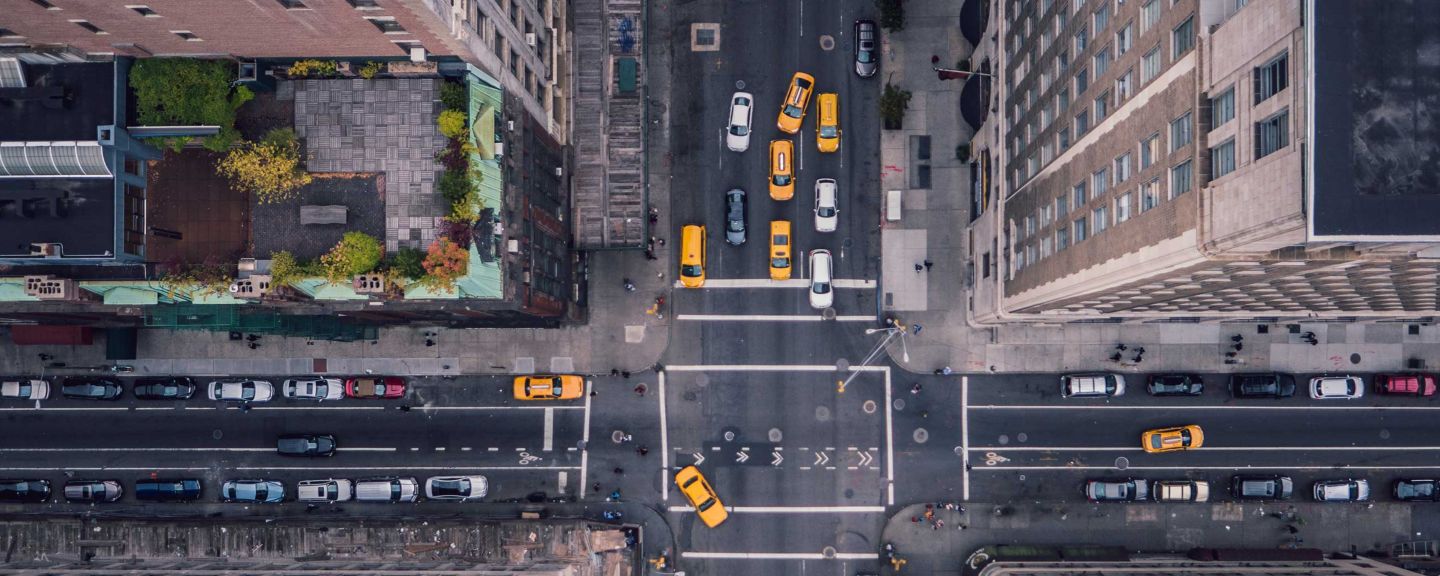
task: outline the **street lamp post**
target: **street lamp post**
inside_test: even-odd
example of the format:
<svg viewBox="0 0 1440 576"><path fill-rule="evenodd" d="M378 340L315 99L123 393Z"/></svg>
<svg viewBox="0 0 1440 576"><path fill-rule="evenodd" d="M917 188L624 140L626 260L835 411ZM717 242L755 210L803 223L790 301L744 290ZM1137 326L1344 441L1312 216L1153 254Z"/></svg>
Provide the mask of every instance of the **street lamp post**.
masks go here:
<svg viewBox="0 0 1440 576"><path fill-rule="evenodd" d="M892 339L898 336L902 345L902 361L909 362L908 347L905 343L904 337L907 332L907 328L896 320L891 320L893 326L884 328L872 328L865 331L866 336L885 331L887 334L857 367L852 367L851 375L842 381L837 381L837 392L843 394L848 385L860 372L859 368L866 366L876 359Z"/></svg>

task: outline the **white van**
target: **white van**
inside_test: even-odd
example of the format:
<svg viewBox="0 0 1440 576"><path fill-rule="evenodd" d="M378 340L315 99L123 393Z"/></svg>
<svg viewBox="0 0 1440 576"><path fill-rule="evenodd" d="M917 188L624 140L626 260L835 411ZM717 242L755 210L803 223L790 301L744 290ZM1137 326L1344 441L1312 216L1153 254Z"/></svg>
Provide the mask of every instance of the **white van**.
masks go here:
<svg viewBox="0 0 1440 576"><path fill-rule="evenodd" d="M297 489L297 499L301 502L337 502L350 500L354 495L354 485L352 481L347 479L327 479L323 480L306 480L299 483Z"/></svg>
<svg viewBox="0 0 1440 576"><path fill-rule="evenodd" d="M1061 377L1061 397L1115 397L1123 395L1125 391L1125 382L1122 375L1109 373L1094 373L1090 374L1079 374L1065 375Z"/></svg>
<svg viewBox="0 0 1440 576"><path fill-rule="evenodd" d="M355 484L356 501L369 502L416 502L419 498L419 484L414 477L391 477L389 478L376 478L361 480Z"/></svg>
<svg viewBox="0 0 1440 576"><path fill-rule="evenodd" d="M896 222L901 221L902 205L902 190L891 190L886 192L885 207L885 216L887 221Z"/></svg>

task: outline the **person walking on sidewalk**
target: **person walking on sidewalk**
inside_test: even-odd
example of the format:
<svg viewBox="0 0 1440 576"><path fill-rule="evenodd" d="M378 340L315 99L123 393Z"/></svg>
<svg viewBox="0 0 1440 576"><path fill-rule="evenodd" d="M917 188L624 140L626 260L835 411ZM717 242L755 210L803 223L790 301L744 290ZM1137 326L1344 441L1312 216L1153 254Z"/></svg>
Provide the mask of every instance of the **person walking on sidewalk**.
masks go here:
<svg viewBox="0 0 1440 576"><path fill-rule="evenodd" d="M913 330L913 335L918 336L924 327L918 324L912 324Z"/></svg>
<svg viewBox="0 0 1440 576"><path fill-rule="evenodd" d="M622 284L624 288L627 292L633 292L637 289L634 283L627 277L622 279Z"/></svg>

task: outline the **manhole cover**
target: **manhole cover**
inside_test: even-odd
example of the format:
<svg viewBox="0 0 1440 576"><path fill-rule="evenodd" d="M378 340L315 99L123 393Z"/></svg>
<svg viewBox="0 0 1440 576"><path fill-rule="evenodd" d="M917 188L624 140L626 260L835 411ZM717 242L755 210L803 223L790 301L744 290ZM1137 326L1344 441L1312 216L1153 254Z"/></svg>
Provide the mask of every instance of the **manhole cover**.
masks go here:
<svg viewBox="0 0 1440 576"><path fill-rule="evenodd" d="M877 409L877 405L875 401L871 400L866 400L862 405L862 410L867 414L873 414Z"/></svg>
<svg viewBox="0 0 1440 576"><path fill-rule="evenodd" d="M1003 435L1003 434L998 437L998 443L1003 446L1004 445L1008 445L1010 441L1009 435Z"/></svg>
<svg viewBox="0 0 1440 576"><path fill-rule="evenodd" d="M964 448L961 446L955 446L953 450L954 453L958 456L959 456L963 457L964 453Z"/></svg>
<svg viewBox="0 0 1440 576"><path fill-rule="evenodd" d="M815 417L817 421L826 422L831 419L831 413L829 408L824 406L818 406L815 410Z"/></svg>
<svg viewBox="0 0 1440 576"><path fill-rule="evenodd" d="M1121 470L1128 469L1129 463L1128 458L1124 457L1118 457L1115 461L1115 468Z"/></svg>
<svg viewBox="0 0 1440 576"><path fill-rule="evenodd" d="M836 555L837 551L834 547L826 546L822 551L822 555L826 558L833 559Z"/></svg>
<svg viewBox="0 0 1440 576"><path fill-rule="evenodd" d="M727 431L722 435L726 442L731 442L735 440L736 434L732 431Z"/></svg>
<svg viewBox="0 0 1440 576"><path fill-rule="evenodd" d="M219 429L215 429L212 433L212 438L216 440L220 440L223 436L223 431Z"/></svg>
<svg viewBox="0 0 1440 576"><path fill-rule="evenodd" d="M1392 436L1388 429L1382 429L1379 433L1380 438L1384 439L1388 439Z"/></svg>
<svg viewBox="0 0 1440 576"><path fill-rule="evenodd" d="M904 399L898 398L893 400L892 404L895 410L903 410L906 404Z"/></svg>
<svg viewBox="0 0 1440 576"><path fill-rule="evenodd" d="M819 39L819 44L822 49L828 51L833 50L835 46L835 41L833 37L828 35L822 35Z"/></svg>
<svg viewBox="0 0 1440 576"><path fill-rule="evenodd" d="M827 320L834 320L837 314L834 308L825 308L821 313L822 319Z"/></svg>
<svg viewBox="0 0 1440 576"><path fill-rule="evenodd" d="M735 82L736 89L738 90L742 90L744 89L746 85L745 81L741 80L739 80Z"/></svg>
<svg viewBox="0 0 1440 576"><path fill-rule="evenodd" d="M912 435L913 438L916 443L924 443L928 441L928 430L921 428L917 428Z"/></svg>
<svg viewBox="0 0 1440 576"><path fill-rule="evenodd" d="M1359 364L1362 358L1360 354L1356 353L1352 353L1349 358L1352 364Z"/></svg>
<svg viewBox="0 0 1440 576"><path fill-rule="evenodd" d="M836 361L838 362L836 364L837 371L845 371L849 369L850 365L848 360L843 358Z"/></svg>
<svg viewBox="0 0 1440 576"><path fill-rule="evenodd" d="M716 30L710 29L697 29L695 35L695 43L700 46L711 46L715 44L716 40Z"/></svg>
<svg viewBox="0 0 1440 576"><path fill-rule="evenodd" d="M781 430L777 428L773 428L769 430L768 435L769 440L773 443L777 443L781 442L783 438L783 434Z"/></svg>
<svg viewBox="0 0 1440 576"><path fill-rule="evenodd" d="M1022 432L1017 434L1016 437L1017 441L1022 443L1027 442L1028 438L1027 434Z"/></svg>

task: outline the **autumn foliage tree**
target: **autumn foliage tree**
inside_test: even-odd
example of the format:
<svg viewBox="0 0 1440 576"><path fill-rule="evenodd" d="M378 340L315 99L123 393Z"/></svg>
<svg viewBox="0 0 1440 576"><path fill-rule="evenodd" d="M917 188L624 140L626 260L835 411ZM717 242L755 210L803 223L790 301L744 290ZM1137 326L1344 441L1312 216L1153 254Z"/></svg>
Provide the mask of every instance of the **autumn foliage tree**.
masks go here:
<svg viewBox="0 0 1440 576"><path fill-rule="evenodd" d="M364 274L373 270L378 266L384 255L384 250L380 240L362 232L353 231L345 233L341 241L328 252L320 257L320 261L330 282L339 282L360 274Z"/></svg>
<svg viewBox="0 0 1440 576"><path fill-rule="evenodd" d="M441 237L432 242L429 247L422 265L426 273L424 280L428 282L433 286L448 291L453 291L456 281L467 273L468 269L469 254L467 250L445 237Z"/></svg>
<svg viewBox="0 0 1440 576"><path fill-rule="evenodd" d="M272 130L261 142L245 142L231 151L219 162L218 171L230 179L231 186L235 191L254 194L260 203L280 202L293 198L301 187L311 182L312 177L301 168L298 141L293 130L287 129Z"/></svg>

